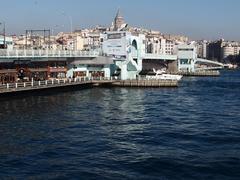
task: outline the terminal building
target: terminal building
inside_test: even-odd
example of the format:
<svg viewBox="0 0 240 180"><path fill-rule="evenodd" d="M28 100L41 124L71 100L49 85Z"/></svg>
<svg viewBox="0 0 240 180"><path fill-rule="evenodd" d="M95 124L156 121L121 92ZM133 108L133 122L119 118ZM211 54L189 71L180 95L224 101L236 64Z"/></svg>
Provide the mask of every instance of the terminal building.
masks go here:
<svg viewBox="0 0 240 180"><path fill-rule="evenodd" d="M115 75L122 79L136 79L137 75L142 71L142 61L145 54L145 37L144 35L140 35L136 36L132 35L131 32L123 31L113 31L111 32L107 32L104 36L102 51L105 56L112 57L114 62L114 67L111 69L114 71L114 75Z"/></svg>
<svg viewBox="0 0 240 180"><path fill-rule="evenodd" d="M1 60L0 67L0 84L2 84L20 81L29 81L33 80L37 81L41 80L45 80L53 78L65 78L67 73L67 65L66 61L62 60L50 60L46 59L42 60L22 59L16 59L14 60L8 59L8 61L4 60L6 61Z"/></svg>
<svg viewBox="0 0 240 180"><path fill-rule="evenodd" d="M67 78L86 78L84 77L93 78L110 78L112 74L111 68L114 66L114 62L113 62L112 58L101 56L100 56L96 58L81 59L75 60L70 60L68 63L67 70L68 68L67 75L66 73Z"/></svg>

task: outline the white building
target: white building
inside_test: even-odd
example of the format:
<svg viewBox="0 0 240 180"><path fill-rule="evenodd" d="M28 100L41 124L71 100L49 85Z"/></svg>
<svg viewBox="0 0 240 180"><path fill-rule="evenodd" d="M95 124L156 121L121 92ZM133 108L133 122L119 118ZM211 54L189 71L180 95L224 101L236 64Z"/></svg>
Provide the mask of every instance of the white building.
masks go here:
<svg viewBox="0 0 240 180"><path fill-rule="evenodd" d="M179 45L177 49L178 57L178 67L179 71L192 72L196 71L195 70L194 68L195 62L197 59L197 54L196 47L193 45Z"/></svg>
<svg viewBox="0 0 240 180"><path fill-rule="evenodd" d="M74 38L75 49L78 50L89 50L96 49L100 48L101 44L101 36L100 32L93 32L89 30L90 31L85 30L81 30L83 31L76 32Z"/></svg>
<svg viewBox="0 0 240 180"><path fill-rule="evenodd" d="M171 40L167 40L166 38L165 49L165 54L168 55L172 55L174 51L174 45L175 45L173 41Z"/></svg>
<svg viewBox="0 0 240 180"><path fill-rule="evenodd" d="M157 37L147 37L146 40L146 52L148 53L159 54L168 55L172 55L174 53L175 43L174 41L166 39L160 36L155 36Z"/></svg>
<svg viewBox="0 0 240 180"><path fill-rule="evenodd" d="M143 35L133 36L130 32L120 31L116 31L112 32L107 32L104 36L103 41L103 45L102 49L104 54L113 58L114 58L115 66L115 71L116 71L120 70L119 75L123 80L126 79L135 79L140 71L142 70L142 58L145 54L145 36Z"/></svg>
<svg viewBox="0 0 240 180"><path fill-rule="evenodd" d="M196 43L197 49L197 53L199 58L207 58L207 41L205 40L201 41Z"/></svg>
<svg viewBox="0 0 240 180"><path fill-rule="evenodd" d="M0 35L0 46L3 47L4 47L4 40L5 42L6 48L9 49L13 49L13 38L9 36L6 36L4 39L4 36Z"/></svg>
<svg viewBox="0 0 240 180"><path fill-rule="evenodd" d="M111 70L111 66L114 64L112 59L107 57L100 56L98 57L93 59L79 60L75 60L68 64L68 68L67 75L68 78L86 78L84 77L93 78L110 78L112 73Z"/></svg>
<svg viewBox="0 0 240 180"><path fill-rule="evenodd" d="M230 43L229 45L223 46L222 49L222 55L223 59L224 59L231 55L239 55L240 53L240 46L232 46Z"/></svg>

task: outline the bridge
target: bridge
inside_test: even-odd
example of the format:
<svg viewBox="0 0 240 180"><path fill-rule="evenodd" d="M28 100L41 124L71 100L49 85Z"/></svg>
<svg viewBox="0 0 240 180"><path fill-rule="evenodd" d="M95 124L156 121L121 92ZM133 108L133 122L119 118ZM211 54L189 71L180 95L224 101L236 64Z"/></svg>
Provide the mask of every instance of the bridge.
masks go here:
<svg viewBox="0 0 240 180"><path fill-rule="evenodd" d="M43 49L35 50L17 50L19 49L14 50L2 49L0 51L0 61L6 59L25 59L32 58L30 59L49 58L84 58L82 57L89 58L94 58L99 56L100 55L99 51L82 51L64 50L41 50Z"/></svg>
<svg viewBox="0 0 240 180"><path fill-rule="evenodd" d="M195 63L200 62L205 63L212 64L216 65L224 67L223 66L225 65L222 63L218 62L205 59L197 58L197 61L196 59Z"/></svg>
<svg viewBox="0 0 240 180"><path fill-rule="evenodd" d="M197 62L208 64L216 65L217 66L208 67L204 67L196 68L194 69L198 71L205 70L214 70L223 69L225 65L222 63L218 62L205 59L198 58L195 60L195 64L199 63Z"/></svg>
<svg viewBox="0 0 240 180"><path fill-rule="evenodd" d="M65 60L68 58L73 58L71 59L80 58L97 58L97 57L101 56L101 52L98 50L85 51L63 50L41 50L43 49L35 50L29 50L25 49L21 50L16 49L12 50L4 49L0 49L0 62L8 62L16 60L26 60L30 59L32 61L42 61L48 59L52 59ZM131 58L130 58L122 65L127 65L130 61L130 59L136 59L151 60L172 61L177 61L178 59L178 55L155 54L151 53L144 53L140 55L139 55L137 51L135 51L130 54ZM209 70L220 69L224 67L224 64L217 62L198 58L191 62L194 63L190 65L192 69L197 70ZM194 67L196 63L201 63L217 65L219 67L204 67L194 68ZM136 62L132 60L132 64L138 68L135 70L141 71L142 66L138 66Z"/></svg>

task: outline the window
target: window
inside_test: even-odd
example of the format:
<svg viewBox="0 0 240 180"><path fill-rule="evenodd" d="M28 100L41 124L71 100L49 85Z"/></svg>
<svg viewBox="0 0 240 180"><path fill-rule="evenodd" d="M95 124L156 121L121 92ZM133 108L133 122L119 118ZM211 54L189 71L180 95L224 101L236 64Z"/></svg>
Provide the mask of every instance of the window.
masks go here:
<svg viewBox="0 0 240 180"><path fill-rule="evenodd" d="M181 48L177 50L182 51L193 51L195 50L191 48L189 49L190 48L182 49Z"/></svg>
<svg viewBox="0 0 240 180"><path fill-rule="evenodd" d="M188 60L190 59L180 59L180 64L190 64L192 62Z"/></svg>

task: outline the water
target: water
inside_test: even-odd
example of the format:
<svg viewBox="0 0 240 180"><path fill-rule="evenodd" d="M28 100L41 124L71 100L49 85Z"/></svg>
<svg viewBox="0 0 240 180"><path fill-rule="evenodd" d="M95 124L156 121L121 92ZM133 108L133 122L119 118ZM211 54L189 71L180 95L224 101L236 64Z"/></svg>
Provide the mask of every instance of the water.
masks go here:
<svg viewBox="0 0 240 180"><path fill-rule="evenodd" d="M179 88L167 89L154 89L148 88L144 89L118 88L107 89L101 88L88 89L79 91L17 98L9 100L0 99L0 179L111 179L240 179L240 71L222 72L222 77L210 78L185 78Z"/></svg>

